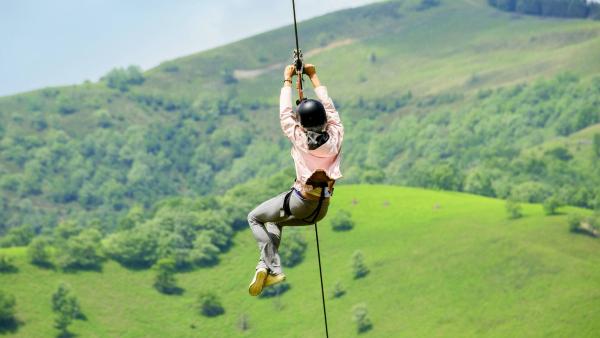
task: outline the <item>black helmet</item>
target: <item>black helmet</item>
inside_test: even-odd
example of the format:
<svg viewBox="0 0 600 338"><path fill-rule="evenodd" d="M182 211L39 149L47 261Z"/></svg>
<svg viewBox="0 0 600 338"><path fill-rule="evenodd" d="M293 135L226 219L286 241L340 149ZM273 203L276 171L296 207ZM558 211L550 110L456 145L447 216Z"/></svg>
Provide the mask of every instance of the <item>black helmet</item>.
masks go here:
<svg viewBox="0 0 600 338"><path fill-rule="evenodd" d="M301 124L304 128L322 128L325 124L327 120L326 115L325 109L322 103L316 100L312 99L304 99L299 105L297 110L299 119Z"/></svg>

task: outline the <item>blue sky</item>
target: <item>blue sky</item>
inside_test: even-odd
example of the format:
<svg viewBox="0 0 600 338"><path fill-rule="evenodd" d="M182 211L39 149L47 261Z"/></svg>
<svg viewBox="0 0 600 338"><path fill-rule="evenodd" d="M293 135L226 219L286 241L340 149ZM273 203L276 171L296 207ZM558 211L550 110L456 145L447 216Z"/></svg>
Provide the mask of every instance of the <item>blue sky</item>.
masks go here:
<svg viewBox="0 0 600 338"><path fill-rule="evenodd" d="M262 0L258 1L238 0L209 1L205 0L56 0L52 1L34 0L1 0L0 5L0 96L48 86L80 83L87 79L94 81L114 67L136 64L145 69L158 65L162 61L204 50L291 23L291 0ZM309 18L339 9L370 3L375 0L296 0L299 19Z"/></svg>

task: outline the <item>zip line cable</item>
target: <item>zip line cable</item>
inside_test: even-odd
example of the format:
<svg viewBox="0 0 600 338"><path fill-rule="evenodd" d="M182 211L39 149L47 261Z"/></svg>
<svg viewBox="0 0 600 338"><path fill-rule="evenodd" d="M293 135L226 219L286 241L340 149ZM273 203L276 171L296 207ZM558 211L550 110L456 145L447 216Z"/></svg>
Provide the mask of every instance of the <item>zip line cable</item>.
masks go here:
<svg viewBox="0 0 600 338"><path fill-rule="evenodd" d="M315 231L315 236L316 240L320 282L325 329L326 337L329 338L328 329L327 315L324 292L322 268L321 264L320 251L318 232L318 228L316 220L319 215L323 200L326 187L321 186L321 195L316 213L313 220ZM303 69L302 54L299 45L295 4L295 0L292 0L294 27L296 49L294 52L294 58L297 75L298 75L297 86L299 97L297 104L299 104L304 99L303 94L302 77Z"/></svg>
<svg viewBox="0 0 600 338"><path fill-rule="evenodd" d="M321 289L322 301L324 318L326 337L329 338L328 331L327 318L327 314L325 304L323 281L321 263L320 254L319 239L318 235L317 222L315 222L315 232L317 248L318 257L319 269L320 279Z"/></svg>
<svg viewBox="0 0 600 338"><path fill-rule="evenodd" d="M303 68L302 53L299 47L299 43L297 25L295 5L295 0L292 0L293 14L294 24L294 28L296 47L293 54L294 62L298 79L297 78L298 99L296 102L298 106L304 99L303 90Z"/></svg>

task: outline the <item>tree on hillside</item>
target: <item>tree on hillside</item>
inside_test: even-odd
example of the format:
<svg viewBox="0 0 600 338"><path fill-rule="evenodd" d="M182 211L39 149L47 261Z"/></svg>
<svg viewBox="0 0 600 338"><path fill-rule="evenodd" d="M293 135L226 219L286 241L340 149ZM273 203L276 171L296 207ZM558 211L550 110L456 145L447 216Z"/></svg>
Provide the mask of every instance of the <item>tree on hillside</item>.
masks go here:
<svg viewBox="0 0 600 338"><path fill-rule="evenodd" d="M581 223L584 218L584 217L578 214L570 214L567 219L567 221L569 225L569 230L572 232L579 232Z"/></svg>
<svg viewBox="0 0 600 338"><path fill-rule="evenodd" d="M97 125L101 128L109 128L113 126L113 120L111 115L107 110L103 109L98 110L94 112L94 117L97 121Z"/></svg>
<svg viewBox="0 0 600 338"><path fill-rule="evenodd" d="M238 321L237 326L240 331L244 332L250 329L249 318L249 317L246 313L242 313L239 318Z"/></svg>
<svg viewBox="0 0 600 338"><path fill-rule="evenodd" d="M57 245L58 252L56 258L58 266L64 269L99 269L101 265L103 258L100 248L100 243L102 236L98 230L91 228L89 228L74 236L70 237L65 241L59 242Z"/></svg>
<svg viewBox="0 0 600 338"><path fill-rule="evenodd" d="M69 115L74 113L77 112L78 108L77 102L74 98L67 94L60 94L56 100L58 111L60 114L65 115Z"/></svg>
<svg viewBox="0 0 600 338"><path fill-rule="evenodd" d="M144 209L142 205L137 204L132 206L124 217L119 220L119 230L129 230L142 223L144 219Z"/></svg>
<svg viewBox="0 0 600 338"><path fill-rule="evenodd" d="M544 201L543 206L544 211L546 215L555 215L556 213L556 209L560 207L561 206L561 202L558 197L553 195L549 197Z"/></svg>
<svg viewBox="0 0 600 338"><path fill-rule="evenodd" d="M45 237L37 237L32 240L27 249L28 257L31 263L40 266L47 267L52 265L51 260L49 249L49 239Z"/></svg>
<svg viewBox="0 0 600 338"><path fill-rule="evenodd" d="M496 193L494 189L494 183L498 183L496 171L488 168L482 168L478 167L471 170L469 172L466 176L464 186L464 190L471 193L482 195L486 196L495 197Z"/></svg>
<svg viewBox="0 0 600 338"><path fill-rule="evenodd" d="M334 298L339 298L346 294L346 290L345 289L340 281L337 281L332 290L331 295Z"/></svg>
<svg viewBox="0 0 600 338"><path fill-rule="evenodd" d="M362 252L361 251L357 251L353 254L352 259L352 265L353 275L355 279L357 279L365 277L369 272L369 270L364 262L364 256Z"/></svg>
<svg viewBox="0 0 600 338"><path fill-rule="evenodd" d="M207 317L213 317L218 316L224 313L225 311L217 295L211 292L207 292L199 295L197 301L197 307L200 314Z"/></svg>
<svg viewBox="0 0 600 338"><path fill-rule="evenodd" d="M371 330L373 326L371 321L368 316L368 310L366 304L362 303L364 304L359 304L355 305L352 309L353 315L353 320L357 325L357 332L360 334Z"/></svg>
<svg viewBox="0 0 600 338"><path fill-rule="evenodd" d="M430 186L437 189L461 191L462 189L464 179L462 173L453 165L449 163L443 163L432 168L429 179L430 181Z"/></svg>
<svg viewBox="0 0 600 338"><path fill-rule="evenodd" d="M101 80L105 81L108 87L120 90L122 92L128 91L130 86L134 85L138 85L142 84L145 80L144 76L140 67L131 65L125 69L123 68L116 68L112 70L106 75Z"/></svg>
<svg viewBox="0 0 600 338"><path fill-rule="evenodd" d="M29 225L23 225L11 228L0 240L0 247L24 246L28 245L35 235L35 232L33 227Z"/></svg>
<svg viewBox="0 0 600 338"><path fill-rule="evenodd" d="M521 205L515 200L511 198L510 198L506 200L506 202L505 207L508 214L509 219L515 219L519 218L523 216L522 209Z"/></svg>
<svg viewBox="0 0 600 338"><path fill-rule="evenodd" d="M77 297L71 294L69 286L63 283L61 283L56 291L52 296L52 310L58 315L55 319L55 326L60 332L60 336L70 336L68 329L74 319L85 319L85 317L81 310Z"/></svg>
<svg viewBox="0 0 600 338"><path fill-rule="evenodd" d="M307 243L305 238L303 234L297 231L292 230L289 236L287 236L285 244L281 249L280 254L281 260L281 264L288 267L292 267L297 265L303 261L305 252L307 247Z"/></svg>
<svg viewBox="0 0 600 338"><path fill-rule="evenodd" d="M572 160L573 156L566 148L562 147L556 147L547 151L546 150L545 155L551 156L559 160L563 161L567 161Z"/></svg>
<svg viewBox="0 0 600 338"><path fill-rule="evenodd" d="M222 79L224 84L228 85L237 83L238 81L234 74L233 70L229 69L224 69L221 73L221 77Z"/></svg>
<svg viewBox="0 0 600 338"><path fill-rule="evenodd" d="M158 258L158 234L152 229L144 227L114 233L110 235L102 241L102 245L107 255L125 266L132 267L149 267L153 265Z"/></svg>
<svg viewBox="0 0 600 338"><path fill-rule="evenodd" d="M69 285L65 283L60 283L57 289L53 294L51 299L52 307L52 311L57 312L67 303L71 303L72 307L74 311L75 317L80 317L83 315L80 310L79 304L75 295L71 295L71 290Z"/></svg>
<svg viewBox="0 0 600 338"><path fill-rule="evenodd" d="M156 273L154 283L154 287L160 292L166 294L174 294L181 293L182 289L176 285L175 272L175 260L171 258L162 258L155 264L154 269Z"/></svg>
<svg viewBox="0 0 600 338"><path fill-rule="evenodd" d="M6 272L10 273L19 271L15 265L14 265L12 257L2 254L0 254L0 272Z"/></svg>
<svg viewBox="0 0 600 338"><path fill-rule="evenodd" d="M53 232L54 238L57 240L66 240L73 236L79 234L82 230L77 223L71 220L64 220L59 223L56 227Z"/></svg>
<svg viewBox="0 0 600 338"><path fill-rule="evenodd" d="M346 210L341 210L335 214L331 221L331 226L334 231L348 231L354 228L355 223L352 219L350 212Z"/></svg>
<svg viewBox="0 0 600 338"><path fill-rule="evenodd" d="M196 236L196 238L193 243L193 246L189 254L189 258L192 263L197 266L211 266L216 264L219 260L218 256L220 252L219 248L213 244L209 233L203 232Z"/></svg>
<svg viewBox="0 0 600 338"><path fill-rule="evenodd" d="M1 329L13 327L15 325L16 303L15 297L0 290L0 332L2 332Z"/></svg>

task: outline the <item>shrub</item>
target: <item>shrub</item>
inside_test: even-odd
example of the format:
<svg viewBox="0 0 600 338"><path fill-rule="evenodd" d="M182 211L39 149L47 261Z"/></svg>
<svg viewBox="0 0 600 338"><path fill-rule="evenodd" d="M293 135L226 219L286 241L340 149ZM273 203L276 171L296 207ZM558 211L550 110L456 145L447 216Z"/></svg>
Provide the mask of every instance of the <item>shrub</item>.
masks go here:
<svg viewBox="0 0 600 338"><path fill-rule="evenodd" d="M102 242L104 250L109 256L125 266L132 267L149 267L155 263L158 258L158 241L156 233L147 229L134 229L126 231L119 232L109 236Z"/></svg>
<svg viewBox="0 0 600 338"><path fill-rule="evenodd" d="M551 156L559 160L564 161L568 161L572 159L573 155L564 147L555 147L555 148L545 151L545 155Z"/></svg>
<svg viewBox="0 0 600 338"><path fill-rule="evenodd" d="M55 320L55 327L61 332L61 336L69 336L68 327L74 319L86 319L81 310L77 297L70 294L70 289L65 283L61 283L56 291L52 296L52 310L57 313L57 317Z"/></svg>
<svg viewBox="0 0 600 338"><path fill-rule="evenodd" d="M129 230L142 223L144 219L144 210L143 206L137 204L132 206L124 217L119 220L119 230Z"/></svg>
<svg viewBox="0 0 600 338"><path fill-rule="evenodd" d="M345 210L340 210L332 219L331 223L333 231L348 231L354 228L355 224L351 217L351 213Z"/></svg>
<svg viewBox="0 0 600 338"><path fill-rule="evenodd" d="M4 173L0 179L0 188L1 188L7 191L15 192L19 190L19 176L16 174L8 175L4 175Z"/></svg>
<svg viewBox="0 0 600 338"><path fill-rule="evenodd" d="M166 64L162 66L162 71L169 73L175 73L179 71L179 67L175 64Z"/></svg>
<svg viewBox="0 0 600 338"><path fill-rule="evenodd" d="M240 331L244 332L250 329L249 320L249 318L247 314L246 313L242 313L239 318L238 323L237 325L240 330Z"/></svg>
<svg viewBox="0 0 600 338"><path fill-rule="evenodd" d="M154 283L154 287L160 292L166 294L173 294L180 293L181 289L176 285L176 280L174 275L175 271L175 260L171 258L165 258L158 260L154 267L156 274Z"/></svg>
<svg viewBox="0 0 600 338"><path fill-rule="evenodd" d="M208 292L199 295L197 302L198 310L203 316L210 317L214 317L223 314L225 311L218 297L214 293Z"/></svg>
<svg viewBox="0 0 600 338"><path fill-rule="evenodd" d="M340 281L338 281L334 286L333 290L332 291L332 297L335 298L339 298L346 294L346 291Z"/></svg>
<svg viewBox="0 0 600 338"><path fill-rule="evenodd" d="M382 183L385 179L385 173L379 168L364 168L366 169L362 171L361 176L361 181L370 184L377 184Z"/></svg>
<svg viewBox="0 0 600 338"><path fill-rule="evenodd" d="M145 80L144 76L140 67L132 65L125 69L123 68L116 68L110 71L107 75L102 78L106 83L109 88L117 89L123 92L128 91L130 86L134 85L138 85L142 84Z"/></svg>
<svg viewBox="0 0 600 338"><path fill-rule="evenodd" d="M56 105L57 103L58 112L63 115L69 115L74 113L77 112L78 108L75 100L69 96L62 94L57 98Z"/></svg>
<svg viewBox="0 0 600 338"><path fill-rule="evenodd" d="M15 316L16 310L15 311L16 303L15 297L0 290L0 328L4 326L4 325L8 325L15 320Z"/></svg>
<svg viewBox="0 0 600 338"><path fill-rule="evenodd" d="M64 269L99 269L103 258L100 251L100 245L101 235L99 231L93 228L91 229L86 229L79 234L71 237L59 246L60 249L57 255L57 262L58 266Z"/></svg>
<svg viewBox="0 0 600 338"><path fill-rule="evenodd" d="M353 316L353 320L357 325L357 333L363 333L372 329L373 325L368 317L368 310L366 304L357 304L352 308Z"/></svg>
<svg viewBox="0 0 600 338"><path fill-rule="evenodd" d="M17 270L16 266L13 263L13 261L11 257L4 255L0 255L0 272L16 272Z"/></svg>
<svg viewBox="0 0 600 338"><path fill-rule="evenodd" d="M27 249L28 256L31 263L40 266L51 266L51 259L49 249L49 239L42 237L37 237L32 240Z"/></svg>
<svg viewBox="0 0 600 338"><path fill-rule="evenodd" d="M302 233L294 231L286 238L285 243L280 253L281 263L286 266L292 267L297 265L303 261L305 252L307 247L307 243Z"/></svg>
<svg viewBox="0 0 600 338"><path fill-rule="evenodd" d="M513 199L508 199L505 206L509 219L517 219L523 216L522 212L522 208L520 204L516 201Z"/></svg>
<svg viewBox="0 0 600 338"><path fill-rule="evenodd" d="M559 199L555 196L550 196L544 201L543 206L544 211L546 215L555 215L556 213L556 209L560 207L561 203Z"/></svg>
<svg viewBox="0 0 600 338"><path fill-rule="evenodd" d="M228 85L237 83L238 81L233 72L231 69L226 69L221 72L221 76L223 80L224 84Z"/></svg>
<svg viewBox="0 0 600 338"><path fill-rule="evenodd" d="M371 52L369 56L369 62L373 64L377 62L377 56L375 52Z"/></svg>
<svg viewBox="0 0 600 338"><path fill-rule="evenodd" d="M551 189L548 185L543 183L532 181L528 181L519 184L513 187L510 194L513 199L525 202L536 203L542 203L548 196L552 194ZM532 164L538 161L532 161L529 165L533 166L537 166L539 164ZM541 175L535 172L531 172L532 175ZM539 165L544 167L544 164L540 161Z"/></svg>
<svg viewBox="0 0 600 338"><path fill-rule="evenodd" d="M594 237L600 237L600 218L596 215L586 217L579 215L569 215L568 219L569 227L571 232L585 234Z"/></svg>
<svg viewBox="0 0 600 338"><path fill-rule="evenodd" d="M22 225L20 226L11 228L7 233L0 241L0 246L3 247L24 246L28 245L35 235L33 227L29 225Z"/></svg>
<svg viewBox="0 0 600 338"><path fill-rule="evenodd" d="M576 214L570 214L568 217L568 222L570 231L573 232L577 232L580 230L580 226L583 219L583 216Z"/></svg>
<svg viewBox="0 0 600 338"><path fill-rule="evenodd" d="M53 230L53 235L56 240L66 240L74 236L79 234L81 231L81 229L76 222L70 220L66 220L59 223L57 227Z"/></svg>
<svg viewBox="0 0 600 338"><path fill-rule="evenodd" d="M364 262L364 257L362 252L361 251L357 251L353 254L352 259L352 267L354 278L357 279L365 277L369 272L369 270Z"/></svg>
<svg viewBox="0 0 600 338"><path fill-rule="evenodd" d="M193 243L193 247L189 254L189 258L192 263L197 266L211 266L216 264L219 260L218 255L220 252L218 247L213 244L209 234L205 232L201 232L196 238Z"/></svg>
<svg viewBox="0 0 600 338"><path fill-rule="evenodd" d="M103 128L108 128L112 127L113 124L112 117L108 111L103 109L99 109L101 110L97 110L94 114L94 116L97 122L98 127Z"/></svg>

